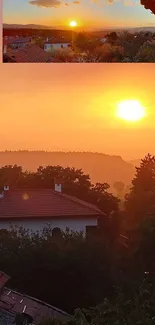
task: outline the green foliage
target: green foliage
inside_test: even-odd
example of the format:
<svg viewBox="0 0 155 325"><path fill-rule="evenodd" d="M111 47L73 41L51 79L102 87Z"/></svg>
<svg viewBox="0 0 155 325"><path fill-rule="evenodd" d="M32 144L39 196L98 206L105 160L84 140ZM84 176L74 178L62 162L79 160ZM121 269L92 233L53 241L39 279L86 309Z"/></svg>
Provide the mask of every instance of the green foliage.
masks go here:
<svg viewBox="0 0 155 325"><path fill-rule="evenodd" d="M145 158L141 160L141 162L140 167L136 167L136 173L135 177L132 181L132 185L130 193L126 195L126 208L130 216L130 220L135 222L135 223L140 219L141 219L146 216L145 215L154 211L155 206L154 201L155 203L155 157L148 154Z"/></svg>
<svg viewBox="0 0 155 325"><path fill-rule="evenodd" d="M114 42L118 39L118 36L116 32L112 32L107 35L105 36L107 37L109 42L113 43Z"/></svg>
<svg viewBox="0 0 155 325"><path fill-rule="evenodd" d="M139 288L137 292L136 291L131 299L126 299L124 293L118 292L116 298L112 301L106 299L100 304L88 310L80 309L75 310L74 314L71 320L60 323L58 320L57 322L49 319L47 324L47 322L40 324L43 325L95 325L142 325L154 325L155 321L155 291L152 285L151 285L146 278L142 283Z"/></svg>
<svg viewBox="0 0 155 325"><path fill-rule="evenodd" d="M148 41L144 43L140 48L136 56L136 61L139 62L155 62L155 41Z"/></svg>
<svg viewBox="0 0 155 325"><path fill-rule="evenodd" d="M75 58L75 54L72 49L68 47L69 48L64 48L53 50L51 47L52 56L54 60L54 62L74 62Z"/></svg>
<svg viewBox="0 0 155 325"><path fill-rule="evenodd" d="M113 292L113 284L111 276L111 269L112 263L110 253L107 252L110 250L110 242L108 247L104 238L96 239L84 239L82 234L66 232L59 236L52 236L52 229L48 227L39 233L34 233L30 231L26 231L21 228L11 229L11 231L0 231L0 268L11 276L11 287L16 289L21 292L25 292L30 295L37 297L54 305L66 311L71 312L77 307L83 307L87 308L100 302L107 295ZM61 293L67 293L67 300L65 294Z"/></svg>
<svg viewBox="0 0 155 325"><path fill-rule="evenodd" d="M98 39L91 39L91 36L89 36L84 33L79 33L75 42L77 47L80 51L84 51L87 55L83 58L83 62L154 62L155 58L154 49L155 47L153 37L153 33L148 32L130 33L128 31L124 31L118 35L116 32L112 32L104 36L106 39L104 44ZM78 62L79 55L76 60Z"/></svg>
<svg viewBox="0 0 155 325"><path fill-rule="evenodd" d="M118 45L111 45L110 43L106 43L101 46L96 48L95 53L98 57L98 62L122 62L124 53L124 51L122 47Z"/></svg>
<svg viewBox="0 0 155 325"><path fill-rule="evenodd" d="M83 51L87 50L88 49L89 41L88 37L85 33L81 32L82 33L78 33L76 37L75 42L74 42L76 47Z"/></svg>

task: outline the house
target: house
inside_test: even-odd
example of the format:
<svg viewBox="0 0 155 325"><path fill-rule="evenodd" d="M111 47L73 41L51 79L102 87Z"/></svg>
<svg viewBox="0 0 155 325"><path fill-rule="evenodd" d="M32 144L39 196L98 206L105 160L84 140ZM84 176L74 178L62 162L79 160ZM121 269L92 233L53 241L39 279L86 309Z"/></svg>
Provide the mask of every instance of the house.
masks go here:
<svg viewBox="0 0 155 325"><path fill-rule="evenodd" d="M10 278L5 273L0 271L0 316L1 324L5 324L9 325L13 324L16 317L19 317L19 313L24 319L26 324L30 323L34 324L38 324L45 318L55 318L63 320L71 318L69 314L59 309L40 300L29 296L25 294L22 294L4 286Z"/></svg>
<svg viewBox="0 0 155 325"><path fill-rule="evenodd" d="M6 53L3 56L3 62L7 62L26 63L45 63L52 62L52 56L51 54L46 52L38 46L34 44L31 44L23 48L10 50L9 48Z"/></svg>
<svg viewBox="0 0 155 325"><path fill-rule="evenodd" d="M58 228L64 232L67 228L75 232L82 232L85 236L87 232L91 232L92 227L97 227L99 218L104 218L105 215L95 206L69 195L62 193L61 188L61 184L55 184L55 190L49 189L10 190L9 186L5 186L0 198L0 229L9 229L11 224L13 227L14 225L21 226L27 229L30 229L35 232L41 230L48 225L54 230Z"/></svg>
<svg viewBox="0 0 155 325"><path fill-rule="evenodd" d="M54 38L50 39L47 38L44 44L44 51L48 51L47 52L50 50L64 49L70 47L71 47L71 43L70 41L65 39L62 37L58 38Z"/></svg>
<svg viewBox="0 0 155 325"><path fill-rule="evenodd" d="M3 42L3 53L6 54L8 50L8 48L13 49L19 49L24 48L31 43L31 38L29 37L14 37L16 38L10 37L11 38L7 37L4 37Z"/></svg>

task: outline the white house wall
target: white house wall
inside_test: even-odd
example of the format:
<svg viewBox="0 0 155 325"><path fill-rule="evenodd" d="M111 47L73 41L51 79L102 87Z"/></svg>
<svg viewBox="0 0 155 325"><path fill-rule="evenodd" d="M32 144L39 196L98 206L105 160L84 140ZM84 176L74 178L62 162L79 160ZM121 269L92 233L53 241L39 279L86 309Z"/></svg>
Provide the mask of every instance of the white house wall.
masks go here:
<svg viewBox="0 0 155 325"><path fill-rule="evenodd" d="M60 44L61 43L59 43L52 44L53 48L56 49L61 49L62 47L60 46L63 46L63 48L68 48L68 43L64 43Z"/></svg>
<svg viewBox="0 0 155 325"><path fill-rule="evenodd" d="M75 232L77 231L78 232L83 231L84 235L85 235L86 230L86 226L96 226L97 224L97 218L85 218L77 219L79 218L70 219L64 218L60 219L47 219L47 218L43 220L38 219L34 220L18 220L14 222L6 221L0 221L0 229L9 229L10 227L10 225L15 226L15 225L24 227L26 229L30 229L35 232L39 230L40 231L41 230L49 224L50 224L52 229L56 227L58 227L63 231L65 231L67 226L70 230L71 230Z"/></svg>
<svg viewBox="0 0 155 325"><path fill-rule="evenodd" d="M68 48L68 44L70 43L56 43L52 44L44 44L44 50L48 52L48 51L54 49L52 50L62 49L62 45L64 49L65 48Z"/></svg>

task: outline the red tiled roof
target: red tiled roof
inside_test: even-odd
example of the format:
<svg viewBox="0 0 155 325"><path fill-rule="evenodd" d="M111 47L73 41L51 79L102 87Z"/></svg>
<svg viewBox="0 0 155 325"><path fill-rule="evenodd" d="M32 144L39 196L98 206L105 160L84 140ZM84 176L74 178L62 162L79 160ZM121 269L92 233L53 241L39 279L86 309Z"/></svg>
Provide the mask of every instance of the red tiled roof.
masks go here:
<svg viewBox="0 0 155 325"><path fill-rule="evenodd" d="M71 38L69 39L70 38L60 37L54 37L52 38L47 40L47 38L44 42L44 44L58 44L58 43L62 44L71 43Z"/></svg>
<svg viewBox="0 0 155 325"><path fill-rule="evenodd" d="M22 44L26 43L25 44L30 42L31 40L31 38L27 37L23 38L25 37L22 38L18 37L17 38L11 37L9 38L3 38L3 44L10 44L8 45L15 44Z"/></svg>
<svg viewBox="0 0 155 325"><path fill-rule="evenodd" d="M10 44L10 41L6 39L4 39L3 42L3 46L6 45Z"/></svg>
<svg viewBox="0 0 155 325"><path fill-rule="evenodd" d="M58 317L56 318L62 319L70 317L70 315L63 311L57 308L42 301L26 295L24 295L20 293L7 288L4 288L4 290L1 296L0 301L0 308L4 308L3 309L15 314L18 313L25 313L33 318L33 323L35 323L39 324L43 317L52 318Z"/></svg>
<svg viewBox="0 0 155 325"><path fill-rule="evenodd" d="M46 52L38 46L34 45L29 45L24 48L20 49L12 50L8 50L7 54L6 55L11 58L15 60L17 63L21 63L38 62L43 63L48 62L52 62L52 56L50 53Z"/></svg>
<svg viewBox="0 0 155 325"><path fill-rule="evenodd" d="M56 41L58 40L45 41L44 44L69 44L72 42L70 41L66 41L62 39L63 40L60 40Z"/></svg>
<svg viewBox="0 0 155 325"><path fill-rule="evenodd" d="M0 289L4 287L4 286L8 281L10 278L9 276L4 273L5 272L0 271Z"/></svg>
<svg viewBox="0 0 155 325"><path fill-rule="evenodd" d="M98 216L103 214L98 208L88 203L71 196L65 194L59 193L53 190L49 189L42 189L36 190L31 189L29 190L22 190L10 191L4 192L4 197L0 199L0 219L5 218L35 218L50 217L48 218L57 217L72 217L76 216L81 217L85 216L89 217Z"/></svg>
<svg viewBox="0 0 155 325"><path fill-rule="evenodd" d="M28 43L32 40L31 39L30 37L19 37L15 38L11 40L10 39L10 44L19 44Z"/></svg>

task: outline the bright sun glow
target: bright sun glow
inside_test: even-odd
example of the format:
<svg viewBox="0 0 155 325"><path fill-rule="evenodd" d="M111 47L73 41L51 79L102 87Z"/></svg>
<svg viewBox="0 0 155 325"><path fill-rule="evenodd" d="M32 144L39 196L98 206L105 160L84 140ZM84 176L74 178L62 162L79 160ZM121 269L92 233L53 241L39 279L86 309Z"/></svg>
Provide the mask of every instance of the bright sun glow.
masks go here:
<svg viewBox="0 0 155 325"><path fill-rule="evenodd" d="M121 101L118 105L117 115L118 117L127 121L137 121L143 118L146 114L145 109L138 100L123 100L125 101Z"/></svg>
<svg viewBox="0 0 155 325"><path fill-rule="evenodd" d="M76 27L77 26L77 22L76 21L72 21L68 24L72 27Z"/></svg>

